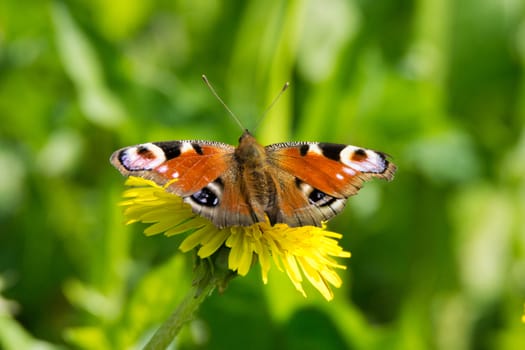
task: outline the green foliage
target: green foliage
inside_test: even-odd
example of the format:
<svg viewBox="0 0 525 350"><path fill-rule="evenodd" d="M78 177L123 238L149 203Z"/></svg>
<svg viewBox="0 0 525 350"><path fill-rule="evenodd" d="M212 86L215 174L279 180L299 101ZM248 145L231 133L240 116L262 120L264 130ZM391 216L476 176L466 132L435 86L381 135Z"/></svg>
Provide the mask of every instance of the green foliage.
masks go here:
<svg viewBox="0 0 525 350"><path fill-rule="evenodd" d="M123 226L119 203L123 180L107 161L113 150L130 144L168 139L210 139L234 144L241 132L202 83L200 76L205 72L223 98L248 128L253 129L267 106L287 80L292 84L255 131L261 143L302 140L350 143L391 153L399 170L393 183L371 182L350 203L344 214L330 222L330 230L344 233L343 246L352 252L342 286L330 304L310 289L306 300L296 292L282 272L271 270L268 285L263 285L257 272L233 280L225 294L215 294L204 303L196 320L178 337L176 347L183 349L286 349L514 349L525 348L525 325L520 322L525 296L525 87L522 73L525 60L525 3L518 1L481 0L453 1L428 0L414 1L315 0L299 1L84 1L28 2L3 0L0 11L0 349L129 349L143 345L191 287L191 257L177 251L180 238L143 237L141 225Z"/></svg>

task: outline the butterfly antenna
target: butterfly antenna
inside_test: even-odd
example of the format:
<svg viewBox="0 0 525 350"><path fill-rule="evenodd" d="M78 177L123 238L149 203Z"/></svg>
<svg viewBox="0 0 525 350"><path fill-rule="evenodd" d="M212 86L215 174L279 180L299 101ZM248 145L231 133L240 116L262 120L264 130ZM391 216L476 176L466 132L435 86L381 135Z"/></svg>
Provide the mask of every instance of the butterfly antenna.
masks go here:
<svg viewBox="0 0 525 350"><path fill-rule="evenodd" d="M226 104L217 93L207 78L203 73L202 78L203 80L213 94L223 106L234 120L240 127L243 131L246 129L242 124L238 117L234 114Z"/></svg>
<svg viewBox="0 0 525 350"><path fill-rule="evenodd" d="M282 94L286 91L290 84L289 82L286 82L278 94L270 104L264 111L262 115L259 119L254 130L259 126L262 121L280 98Z"/></svg>

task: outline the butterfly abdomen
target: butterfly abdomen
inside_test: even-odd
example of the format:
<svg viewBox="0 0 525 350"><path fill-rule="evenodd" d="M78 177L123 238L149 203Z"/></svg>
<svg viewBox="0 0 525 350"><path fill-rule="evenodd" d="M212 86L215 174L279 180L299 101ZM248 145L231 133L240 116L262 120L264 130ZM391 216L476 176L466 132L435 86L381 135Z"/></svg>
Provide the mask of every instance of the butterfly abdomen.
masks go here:
<svg viewBox="0 0 525 350"><path fill-rule="evenodd" d="M234 159L237 164L239 177L241 194L245 202L249 205L250 215L254 222L266 221L267 215L271 222L276 218L275 206L276 189L267 160L265 148L258 143L253 136L246 132L241 136L239 145L234 152Z"/></svg>

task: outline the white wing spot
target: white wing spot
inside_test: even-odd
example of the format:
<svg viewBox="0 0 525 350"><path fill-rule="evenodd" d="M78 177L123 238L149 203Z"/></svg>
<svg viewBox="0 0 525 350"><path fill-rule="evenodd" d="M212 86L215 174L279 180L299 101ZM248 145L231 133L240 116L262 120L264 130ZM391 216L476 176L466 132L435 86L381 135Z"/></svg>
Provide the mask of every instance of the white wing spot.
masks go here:
<svg viewBox="0 0 525 350"><path fill-rule="evenodd" d="M356 175L356 171L355 170L351 168L346 167L342 169L345 171L344 172L349 175L351 176L355 176Z"/></svg>
<svg viewBox="0 0 525 350"><path fill-rule="evenodd" d="M184 142L183 142L180 149L181 154L183 154L187 152L196 152L191 144L192 143Z"/></svg>
<svg viewBox="0 0 525 350"><path fill-rule="evenodd" d="M320 147L316 144L310 144L309 147L308 152L311 152L319 155L323 155L323 153Z"/></svg>

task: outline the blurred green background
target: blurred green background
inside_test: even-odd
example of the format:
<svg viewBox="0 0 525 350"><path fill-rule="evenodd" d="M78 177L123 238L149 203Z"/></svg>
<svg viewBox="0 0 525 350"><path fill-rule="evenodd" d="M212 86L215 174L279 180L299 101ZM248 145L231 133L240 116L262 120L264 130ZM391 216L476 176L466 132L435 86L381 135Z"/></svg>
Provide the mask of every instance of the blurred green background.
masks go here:
<svg viewBox="0 0 525 350"><path fill-rule="evenodd" d="M0 10L0 349L133 349L142 346L190 288L192 259L176 250L183 237L143 237L144 225L124 226L119 202L124 180L107 160L116 148L149 141L177 139L207 139L235 144L241 132L200 79L204 72L233 111L251 129L286 80L292 84L255 132L262 144L292 140L348 143L389 152L400 169L392 183L377 181L367 184L358 196L351 199L345 212L330 223L330 229L345 234L341 244L353 254L342 274L344 281L333 302L326 302L311 286L306 300L293 289L285 274L273 269L265 286L256 268L246 277L233 280L224 295L214 294L203 305L196 320L176 340L177 349L525 349L525 325L520 322L525 300L525 98L523 70L525 59L525 2L518 0L396 0L210 1L198 0L32 1L2 0Z"/></svg>

